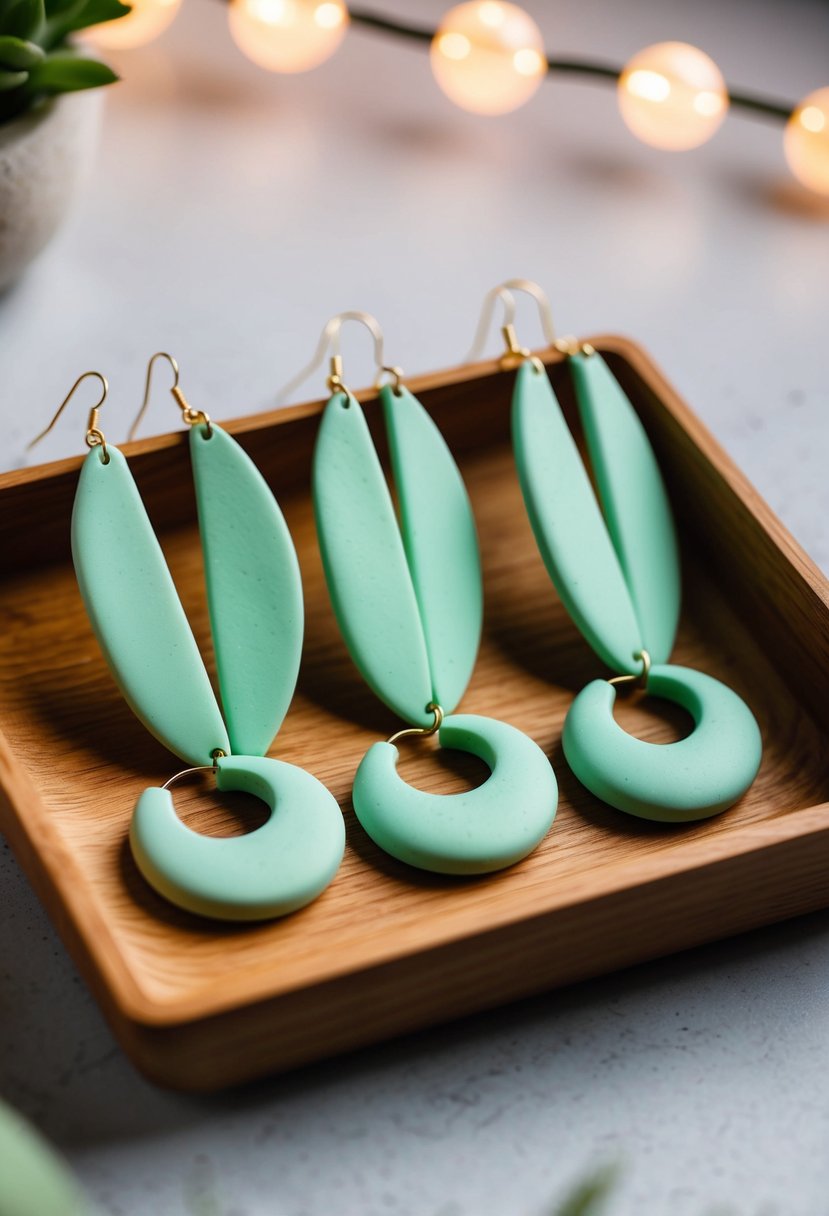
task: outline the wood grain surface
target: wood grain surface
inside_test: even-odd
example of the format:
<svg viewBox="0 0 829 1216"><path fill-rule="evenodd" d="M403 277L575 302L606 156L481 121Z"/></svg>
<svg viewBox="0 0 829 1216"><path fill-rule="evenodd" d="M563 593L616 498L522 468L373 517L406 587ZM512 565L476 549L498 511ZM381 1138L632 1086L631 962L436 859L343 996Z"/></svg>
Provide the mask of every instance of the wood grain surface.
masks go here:
<svg viewBox="0 0 829 1216"><path fill-rule="evenodd" d="M167 779L178 765L129 712L105 667L79 599L69 554L69 519L79 459L0 476L0 823L128 1053L153 1079L189 1089L216 1088L829 904L829 586L641 351L623 338L590 339L603 351L639 410L657 450L679 521L684 563L684 607L674 660L719 676L745 697L760 721L766 751L758 780L736 808L712 820L683 828L639 822L598 802L570 775L560 749L562 722L575 692L603 670L564 613L541 564L521 502L509 444L510 376L488 363L409 381L444 430L467 480L481 536L485 586L485 627L480 659L461 710L505 719L530 734L550 755L561 786L560 810L552 831L534 855L506 873L464 881L417 872L379 852L356 823L350 801L352 774L367 748L399 725L362 683L338 636L322 578L308 491L310 458L321 406L315 403L227 424L262 468L279 499L297 544L306 594L306 643L297 696L270 754L305 767L329 786L345 813L348 843L341 873L316 904L278 923L228 928L178 911L153 894L134 867L127 844L128 823L139 791ZM125 446L212 675L212 660L186 439L178 433ZM176 790L177 807L189 826L219 835L247 830L261 822L263 807L240 795L218 795L209 784ZM400 773L424 789L451 793L485 778L483 765L421 742L404 747ZM641 738L666 742L688 729L682 715L635 696L619 700L618 720ZM572 419L573 407L566 368L554 356L550 374ZM128 423L111 413L100 420L113 443ZM362 395L374 429L380 419L373 397Z"/></svg>

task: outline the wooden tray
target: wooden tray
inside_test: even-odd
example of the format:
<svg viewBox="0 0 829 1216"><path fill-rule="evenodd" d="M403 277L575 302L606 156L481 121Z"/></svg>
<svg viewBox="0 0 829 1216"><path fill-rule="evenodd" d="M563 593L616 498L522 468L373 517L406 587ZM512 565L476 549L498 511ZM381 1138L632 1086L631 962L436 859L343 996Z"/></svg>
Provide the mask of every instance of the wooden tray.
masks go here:
<svg viewBox="0 0 829 1216"><path fill-rule="evenodd" d="M277 491L297 543L306 589L308 638L298 693L273 754L308 768L328 785L347 815L348 848L340 876L317 903L282 922L242 928L217 926L172 909L147 887L133 866L125 837L139 790L169 777L178 764L133 718L109 677L76 591L68 545L69 518L79 459L0 476L0 786L0 824L95 993L126 1052L151 1078L176 1087L207 1090L295 1065L829 904L829 586L637 346L617 338L590 339L605 353L645 422L661 461L679 521L684 555L685 603L675 660L720 676L748 700L761 724L766 748L759 779L737 808L706 823L680 828L639 822L598 803L570 775L559 748L563 718L575 692L602 670L564 613L543 570L521 503L509 445L510 376L489 362L411 381L460 458L480 525L486 592L486 626L480 660L462 709L503 718L528 732L550 753L562 797L555 827L534 856L506 873L477 880L450 880L409 870L376 850L354 819L348 796L355 767L368 746L398 726L356 674L337 634L321 575L308 492L309 461L321 407L315 403L229 423ZM175 433L126 447L203 650L210 652L185 437ZM189 825L226 834L261 821L247 799L181 788L177 804ZM450 791L481 775L473 761L440 762L428 744L406 747L401 772L427 789ZM679 724L626 700L619 718L643 737L667 742ZM558 393L572 416L567 370L554 358L549 365ZM114 437L127 423L107 408L102 423Z"/></svg>

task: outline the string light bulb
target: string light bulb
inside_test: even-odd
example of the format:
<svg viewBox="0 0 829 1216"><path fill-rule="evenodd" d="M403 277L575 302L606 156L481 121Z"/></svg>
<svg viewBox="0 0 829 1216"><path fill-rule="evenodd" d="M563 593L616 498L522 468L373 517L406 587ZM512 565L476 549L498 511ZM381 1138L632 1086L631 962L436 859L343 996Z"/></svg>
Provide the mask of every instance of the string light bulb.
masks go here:
<svg viewBox="0 0 829 1216"><path fill-rule="evenodd" d="M790 169L798 181L809 189L829 197L829 87L824 87L811 93L796 107L787 123L784 134L784 150Z"/></svg>
<svg viewBox="0 0 829 1216"><path fill-rule="evenodd" d="M164 32L174 19L183 0L124 0L131 5L131 11L122 17L93 26L84 32L84 37L100 48L118 50L140 47L154 40Z"/></svg>
<svg viewBox="0 0 829 1216"><path fill-rule="evenodd" d="M298 73L314 68L328 59L336 51L343 39L348 25L348 12L344 0L231 0L229 11L230 32L239 49L257 65L270 71L285 73Z"/></svg>
<svg viewBox="0 0 829 1216"><path fill-rule="evenodd" d="M474 0L453 7L444 17L432 41L430 54L433 73L442 91L461 108L480 114L502 114L516 109L529 100L536 91L547 69L547 60L540 31L531 17L518 6L498 0Z"/></svg>
<svg viewBox="0 0 829 1216"><path fill-rule="evenodd" d="M721 72L711 58L698 48L682 42L664 42L647 47L630 59L620 75L617 93L622 116L629 129L646 144L665 150L686 150L703 144L714 135L725 117L729 102L726 86Z"/></svg>

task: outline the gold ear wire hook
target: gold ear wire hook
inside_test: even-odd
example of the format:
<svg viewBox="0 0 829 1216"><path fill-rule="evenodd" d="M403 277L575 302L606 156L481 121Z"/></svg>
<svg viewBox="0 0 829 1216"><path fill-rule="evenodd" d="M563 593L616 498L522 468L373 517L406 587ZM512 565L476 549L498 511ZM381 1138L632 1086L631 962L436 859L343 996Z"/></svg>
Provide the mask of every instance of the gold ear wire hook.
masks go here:
<svg viewBox="0 0 829 1216"><path fill-rule="evenodd" d="M326 385L330 392L342 392L348 397L353 395L343 379L340 335L344 322L349 320L358 322L367 328L372 336L374 344L374 358L379 373L385 370L384 355L384 337L378 321L369 313L358 310L346 310L329 319L323 329L316 349L309 363L277 393L276 403L280 404L305 382L316 369L323 364L326 354L330 351L329 370Z"/></svg>
<svg viewBox="0 0 829 1216"><path fill-rule="evenodd" d="M538 371L544 370L541 361L532 355L528 347L522 346L518 340L514 322L516 307L513 289L525 289L526 280L510 280L488 291L485 299L472 347L467 355L467 361L474 361L482 352L491 324L497 302L504 305L504 322L500 329L506 348L499 362L503 369L514 368L529 360ZM546 337L551 333L552 320L549 310L549 303L540 288L536 288L543 299L543 305L539 300ZM538 285L530 284L531 289ZM536 295L534 290L529 294Z"/></svg>
<svg viewBox="0 0 829 1216"><path fill-rule="evenodd" d="M391 384L393 394L400 397L402 390L402 385L403 369L397 365L381 366L373 386L377 389L381 388L385 383ZM390 378L389 382L383 380L384 375L388 375Z"/></svg>
<svg viewBox="0 0 829 1216"><path fill-rule="evenodd" d="M95 378L99 380L102 387L100 399L90 410L85 438L88 448L100 447L102 463L107 464L110 458L108 452L104 434L100 429L98 424L100 409L106 399L109 388L107 378L97 371L88 371L79 376L58 408L51 421L27 446L27 450L34 448L53 428L67 405L82 382L88 378Z"/></svg>
<svg viewBox="0 0 829 1216"><path fill-rule="evenodd" d="M493 316L496 304L499 300L504 304L505 314L504 324L501 331L507 348L501 360L502 367L512 367L530 357L528 348L519 345L515 331L515 301L514 292L522 292L532 297L537 305L545 341L550 348L569 356L579 353L587 355L595 353L594 347L573 337L557 338L549 298L539 284L527 279L515 278L506 281L487 293L473 343L466 360L473 361L479 357L483 349ZM534 365L540 369L542 365L539 359L532 358Z"/></svg>
<svg viewBox="0 0 829 1216"><path fill-rule="evenodd" d="M167 352L158 351L150 359L147 366L144 395L141 407L129 431L128 440L133 440L149 405L153 369L156 359L165 359L173 370L174 378L170 391L181 412L182 419L188 427L200 424L206 425L207 431L206 439L212 436L212 421L206 412L194 409L190 406L179 387L180 371L177 360Z"/></svg>

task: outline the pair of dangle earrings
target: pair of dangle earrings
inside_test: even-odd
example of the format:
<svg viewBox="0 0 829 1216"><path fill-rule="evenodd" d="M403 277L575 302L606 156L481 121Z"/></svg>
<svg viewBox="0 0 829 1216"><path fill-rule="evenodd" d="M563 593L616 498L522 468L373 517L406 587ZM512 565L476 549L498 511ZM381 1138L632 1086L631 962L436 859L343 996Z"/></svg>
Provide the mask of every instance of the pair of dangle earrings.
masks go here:
<svg viewBox="0 0 829 1216"><path fill-rule="evenodd" d="M166 900L197 914L225 920L256 920L284 915L309 903L327 887L341 863L345 842L343 818L335 799L319 781L303 769L265 756L295 694L303 636L303 599L297 556L283 516L262 475L237 442L203 412L190 408L179 387L179 366L161 351L149 361L142 415L147 405L155 359L166 358L174 371L173 395L190 430L189 443L206 580L208 610L221 702L217 699L159 543L126 460L100 429L99 411L109 391L106 379L97 371L82 374L35 443L52 428L81 382L96 377L103 391L87 422L86 442L90 450L82 465L71 520L72 555L80 591L95 636L124 698L151 734L189 766L161 787L145 789L137 802L130 826L130 849L143 876ZM211 771L220 790L246 792L264 801L272 811L266 823L248 835L222 840L187 829L176 813L169 787L182 776Z"/></svg>
<svg viewBox="0 0 829 1216"><path fill-rule="evenodd" d="M144 400L131 439L148 403L154 362L165 357L174 371L172 394L188 427L209 613L221 704L220 708L162 551L125 458L101 431L99 415L109 387L98 371L80 376L35 444L53 427L82 381L97 377L103 392L90 413L71 526L72 551L78 584L94 634L126 702L151 733L189 766L162 786L146 789L138 800L129 829L132 854L146 881L171 903L201 916L238 921L278 917L308 904L330 884L343 857L345 838L341 809L322 784L302 769L265 756L293 698L303 643L303 601L297 556L281 511L257 468L236 441L203 412L190 407L180 388L177 362L161 351L148 364ZM542 749L519 730L491 719L452 713L467 686L477 654L482 614L481 570L474 521L459 471L437 427L403 384L398 368L380 390L401 510L401 527L361 407L342 381L339 352L332 359L330 390L314 458L313 493L322 554L334 608L350 651L371 688L409 724L386 742L375 744L359 766L353 788L355 812L365 830L386 852L414 866L448 874L476 874L501 869L527 856L545 836L556 814L558 785ZM191 831L177 816L169 788L182 777L210 771L222 791L240 790L263 800L272 812L264 826L244 836L222 840ZM410 788L396 776L399 738L434 734L444 746L476 754L493 770L487 783L469 793L435 796ZM342 320L354 317L367 323L375 337L378 368L384 371L380 328L364 314L345 314L327 325L322 345L337 344Z"/></svg>
<svg viewBox="0 0 829 1216"><path fill-rule="evenodd" d="M562 742L566 760L582 784L603 801L634 816L666 822L686 822L706 818L728 808L744 794L758 773L762 749L760 731L750 709L734 691L707 674L670 663L680 612L680 565L677 538L668 497L653 449L636 411L600 354L588 343L556 338L549 302L539 285L518 278L496 288L487 296L471 358L480 350L499 300L505 308L503 368L516 370L512 401L512 439L519 481L538 548L561 601L589 645L616 676L592 681L576 697L565 719ZM519 344L515 330L515 291L525 291L537 301L547 344L567 358L597 496L542 362ZM691 735L667 745L646 743L624 732L612 715L618 685L633 684L688 711L695 725Z"/></svg>
<svg viewBox="0 0 829 1216"><path fill-rule="evenodd" d="M531 853L548 832L557 810L557 783L548 758L534 741L511 725L491 718L454 712L472 676L481 636L483 595L479 548L470 502L458 468L436 424L404 384L401 369L384 365L382 332L373 316L352 310L329 320L311 363L282 392L285 397L330 356L329 389L313 457L312 494L323 567L336 619L353 661L374 693L407 724L384 742L374 743L360 763L353 784L353 808L364 830L385 852L415 867L444 874L481 874L507 867ZM442 747L476 755L491 769L482 786L462 793L438 795L411 788L397 773L399 740L434 735ZM345 321L361 322L373 336L380 403L399 509L399 519L362 407L344 381L339 335Z"/></svg>

